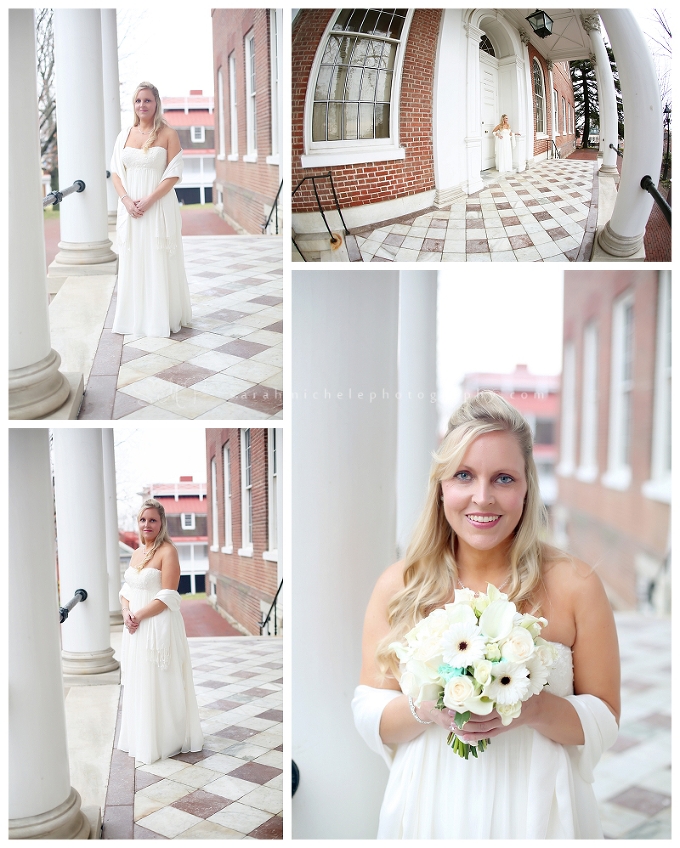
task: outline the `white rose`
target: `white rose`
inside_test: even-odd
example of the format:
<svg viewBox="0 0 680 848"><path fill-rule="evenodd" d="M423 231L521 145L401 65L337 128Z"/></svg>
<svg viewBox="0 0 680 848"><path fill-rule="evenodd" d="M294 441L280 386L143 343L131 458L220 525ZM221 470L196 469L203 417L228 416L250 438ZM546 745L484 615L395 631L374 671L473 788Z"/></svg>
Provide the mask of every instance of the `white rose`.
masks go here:
<svg viewBox="0 0 680 848"><path fill-rule="evenodd" d="M553 645L552 645L540 637L535 639L535 654L540 660L545 667L550 668L554 665L557 657L556 650Z"/></svg>
<svg viewBox="0 0 680 848"><path fill-rule="evenodd" d="M400 686L402 693L413 698L414 698L418 695L420 688L414 674L410 671L406 671L401 675L400 682Z"/></svg>
<svg viewBox="0 0 680 848"><path fill-rule="evenodd" d="M475 680L482 686L486 685L490 681L491 677L492 667L493 667L491 662L487 660L481 660L474 664L474 670L473 672Z"/></svg>
<svg viewBox="0 0 680 848"><path fill-rule="evenodd" d="M521 714L522 701L509 705L496 704L496 710L501 717L503 726L507 726L516 718Z"/></svg>
<svg viewBox="0 0 680 848"><path fill-rule="evenodd" d="M458 604L465 604L471 607L474 606L475 599L475 595L473 591L465 588L457 588L455 591L455 602L452 604L447 604L445 608L448 610Z"/></svg>
<svg viewBox="0 0 680 848"><path fill-rule="evenodd" d="M476 612L480 615L484 612L491 602L487 595L481 595L475 598L474 604L474 608Z"/></svg>
<svg viewBox="0 0 680 848"><path fill-rule="evenodd" d="M497 661L501 659L501 653L498 644L495 642L488 642L485 651L485 656L487 660L493 661Z"/></svg>
<svg viewBox="0 0 680 848"><path fill-rule="evenodd" d="M534 653L534 642L531 634L525 627L514 627L507 639L500 643L501 656L505 659L511 662L521 663L526 661Z"/></svg>
<svg viewBox="0 0 680 848"><path fill-rule="evenodd" d="M464 710L464 702L475 695L475 687L473 681L468 676L457 676L451 678L446 685L444 691L444 703L447 708L456 710L460 712Z"/></svg>

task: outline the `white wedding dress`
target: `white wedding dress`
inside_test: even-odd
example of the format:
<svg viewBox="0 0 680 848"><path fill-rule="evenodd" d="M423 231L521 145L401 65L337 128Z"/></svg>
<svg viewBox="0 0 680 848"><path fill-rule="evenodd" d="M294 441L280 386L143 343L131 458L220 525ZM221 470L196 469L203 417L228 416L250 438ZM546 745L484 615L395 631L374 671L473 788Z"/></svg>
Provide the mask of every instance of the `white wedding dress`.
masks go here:
<svg viewBox="0 0 680 848"><path fill-rule="evenodd" d="M202 750L203 738L193 681L189 649L180 608L180 595L174 591L161 589L161 571L150 566L139 571L129 566L120 595L128 600L132 614L156 598L163 601L169 608L155 616L142 620L137 631L132 635L124 627L122 642L122 665L123 705L118 748L146 764L184 752Z"/></svg>
<svg viewBox="0 0 680 848"><path fill-rule="evenodd" d="M496 169L501 174L513 171L512 158L512 138L510 129L505 128L498 131L495 138L495 149Z"/></svg>
<svg viewBox="0 0 680 848"><path fill-rule="evenodd" d="M379 736L380 715L386 704L401 693L359 685L352 704L357 728L370 747L383 756L391 770L380 814L378 838L393 839L562 839L603 837L597 803L592 789L593 769L603 752L614 743L618 729L612 715L602 701L591 695L574 696L571 648L555 642L559 657L549 679L549 691L570 700L580 717L586 740L584 746L563 746L522 725L493 738L487 749L476 758L462 759L446 745L446 732L435 723L412 741L398 746L384 746Z"/></svg>
<svg viewBox="0 0 680 848"><path fill-rule="evenodd" d="M191 304L185 269L181 235L181 217L176 192L172 189L138 218L130 217L122 202L118 204L118 240L119 258L117 300L112 332L117 333L166 338L191 321ZM161 147L152 147L147 151L125 146L112 161L112 170L118 174L128 195L134 200L145 198L154 191L162 180L167 166L167 151ZM177 164L171 176L181 175L181 150Z"/></svg>

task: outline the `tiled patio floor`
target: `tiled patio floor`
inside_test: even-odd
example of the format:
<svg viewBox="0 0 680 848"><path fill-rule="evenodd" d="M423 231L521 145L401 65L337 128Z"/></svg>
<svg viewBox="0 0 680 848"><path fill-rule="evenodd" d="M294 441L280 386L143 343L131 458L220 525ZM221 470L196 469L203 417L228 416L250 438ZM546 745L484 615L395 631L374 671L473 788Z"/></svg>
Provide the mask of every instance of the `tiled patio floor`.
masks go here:
<svg viewBox="0 0 680 848"><path fill-rule="evenodd" d="M114 748L104 819L103 839L243 839L283 839L282 666L282 643L281 639L262 637L189 639L198 702L205 739L202 752L182 754L150 765L137 764L126 754Z"/></svg>
<svg viewBox="0 0 680 848"><path fill-rule="evenodd" d="M182 238L193 312L192 322L169 338L123 337L110 333L115 306L115 293L88 382L80 419L262 419L281 417L283 404L282 246L281 238L253 236L199 236Z"/></svg>
<svg viewBox="0 0 680 848"><path fill-rule="evenodd" d="M428 212L406 222L389 224L371 231L360 230L354 234L364 262L436 262L545 261L556 262L575 261L584 238L593 194L594 162L564 159L546 161L522 173L498 177L484 189L447 209Z"/></svg>
<svg viewBox="0 0 680 848"><path fill-rule="evenodd" d="M617 613L616 618L621 652L622 674L622 710L619 736L613 748L605 754L595 770L594 790L599 803L605 837L615 839L671 839L671 623L669 619L652 619L633 613Z"/></svg>

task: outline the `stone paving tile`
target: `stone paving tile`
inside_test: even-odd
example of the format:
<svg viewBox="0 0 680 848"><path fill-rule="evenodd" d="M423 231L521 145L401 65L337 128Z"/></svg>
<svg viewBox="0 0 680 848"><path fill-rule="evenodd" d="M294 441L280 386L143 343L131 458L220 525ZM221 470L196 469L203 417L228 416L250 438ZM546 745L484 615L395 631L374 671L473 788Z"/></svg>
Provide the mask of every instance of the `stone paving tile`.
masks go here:
<svg viewBox="0 0 680 848"><path fill-rule="evenodd" d="M95 420L126 419L253 419L280 418L283 408L281 367L283 357L282 292L282 238L253 236L190 236L183 239L186 266L193 311L192 323L167 339L125 336L120 352L120 338L105 330L95 360L96 367L88 384L80 417ZM243 365L256 356L260 366L228 373L229 368ZM255 390L247 403L234 397L251 388Z"/></svg>

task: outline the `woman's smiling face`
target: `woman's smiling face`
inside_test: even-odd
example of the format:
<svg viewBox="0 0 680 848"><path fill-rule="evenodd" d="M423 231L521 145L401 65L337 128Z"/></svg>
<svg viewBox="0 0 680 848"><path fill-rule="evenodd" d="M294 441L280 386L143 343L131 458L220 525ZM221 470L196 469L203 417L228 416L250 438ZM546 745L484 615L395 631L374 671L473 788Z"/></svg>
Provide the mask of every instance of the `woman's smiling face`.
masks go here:
<svg viewBox="0 0 680 848"><path fill-rule="evenodd" d="M521 518L527 489L524 459L517 439L510 433L503 431L495 431L480 436L472 442L452 478L443 480L441 484L445 517L458 538L459 544L468 545L476 550L491 551L511 537Z"/></svg>
<svg viewBox="0 0 680 848"><path fill-rule="evenodd" d="M136 113L142 121L152 121L156 111L156 102L152 91L148 89L140 89L135 98L134 108Z"/></svg>
<svg viewBox="0 0 680 848"><path fill-rule="evenodd" d="M155 508L149 507L142 512L139 518L139 528L143 541L149 545L153 544L161 529L161 521L159 512Z"/></svg>

